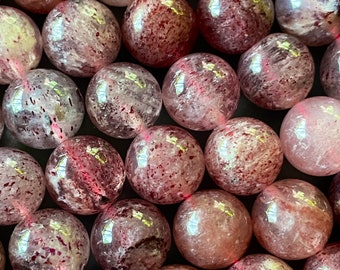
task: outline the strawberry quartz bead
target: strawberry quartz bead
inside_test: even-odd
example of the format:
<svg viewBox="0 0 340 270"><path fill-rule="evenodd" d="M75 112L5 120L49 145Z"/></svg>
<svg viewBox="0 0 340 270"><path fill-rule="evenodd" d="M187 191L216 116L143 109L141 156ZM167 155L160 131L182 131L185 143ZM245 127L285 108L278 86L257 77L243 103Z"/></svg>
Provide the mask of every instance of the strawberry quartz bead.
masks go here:
<svg viewBox="0 0 340 270"><path fill-rule="evenodd" d="M164 266L160 269L163 270L197 270L197 269L191 266L185 265L179 265L175 264L177 265L170 265Z"/></svg>
<svg viewBox="0 0 340 270"><path fill-rule="evenodd" d="M0 270L5 270L6 258L5 251L1 242L0 243Z"/></svg>
<svg viewBox="0 0 340 270"><path fill-rule="evenodd" d="M23 8L33 13L43 14L47 14L48 13L59 3L63 1L64 0L15 0L15 2Z"/></svg>
<svg viewBox="0 0 340 270"><path fill-rule="evenodd" d="M309 183L301 180L293 179L287 179L275 182L261 192L254 203L252 211L252 217L254 234L261 245L270 253L280 258L288 260L299 260L307 258L315 254L321 250L329 239L333 225L333 221L332 210L325 195L318 189Z"/></svg>
<svg viewBox="0 0 340 270"><path fill-rule="evenodd" d="M26 14L19 10L11 7L4 6L0 6L0 84L10 84L14 79L21 78L31 69L37 67L40 61L43 51L41 34L37 26Z"/></svg>
<svg viewBox="0 0 340 270"><path fill-rule="evenodd" d="M282 260L274 256L267 254L252 254L244 257L230 267L229 270L293 270L289 265Z"/></svg>
<svg viewBox="0 0 340 270"><path fill-rule="evenodd" d="M60 3L49 13L44 24L42 32L44 49L50 61L59 69L70 76L81 77L91 77L103 67L109 64L115 60L120 49L121 43L121 34L119 25L114 15L109 8L97 1L92 0L80 1L67 0Z"/></svg>
<svg viewBox="0 0 340 270"><path fill-rule="evenodd" d="M240 1L218 0L200 0L198 3L197 16L200 30L207 42L216 49L224 53L231 54L240 54L248 49L257 42L263 38L269 33L274 20L274 6L272 0L244 0Z"/></svg>
<svg viewBox="0 0 340 270"><path fill-rule="evenodd" d="M173 0L169 1L165 0L135 0L128 6L124 15L122 26L123 40L126 47L133 57L143 64L148 66L157 67L168 67L177 60L190 52L194 45L197 35L197 30L195 14L193 10L185 0Z"/></svg>
<svg viewBox="0 0 340 270"><path fill-rule="evenodd" d="M99 0L102 2L106 4L111 6L122 7L127 6L131 4L133 0Z"/></svg>
<svg viewBox="0 0 340 270"><path fill-rule="evenodd" d="M288 111L281 125L280 136L284 153L289 162L297 169L307 174L317 176L326 176L335 174L340 172L340 148L335 146L339 144L340 124L340 101L329 97L320 96L306 99L298 103Z"/></svg>
<svg viewBox="0 0 340 270"><path fill-rule="evenodd" d="M340 224L340 173L339 173L335 175L331 183L329 193L329 201L333 209L334 216L334 220L339 226Z"/></svg>
<svg viewBox="0 0 340 270"><path fill-rule="evenodd" d="M240 95L240 89L238 79L236 73L230 65L220 57L206 53L195 53L183 57L173 64L167 73L163 83L162 92L162 96L165 107L170 115L178 124L189 129L198 130L210 130L229 119L236 110Z"/></svg>
<svg viewBox="0 0 340 270"><path fill-rule="evenodd" d="M338 270L340 269L340 243L338 242L339 243L334 243L326 245L326 247L322 250L313 256L309 258L308 259L304 267L304 270Z"/></svg>

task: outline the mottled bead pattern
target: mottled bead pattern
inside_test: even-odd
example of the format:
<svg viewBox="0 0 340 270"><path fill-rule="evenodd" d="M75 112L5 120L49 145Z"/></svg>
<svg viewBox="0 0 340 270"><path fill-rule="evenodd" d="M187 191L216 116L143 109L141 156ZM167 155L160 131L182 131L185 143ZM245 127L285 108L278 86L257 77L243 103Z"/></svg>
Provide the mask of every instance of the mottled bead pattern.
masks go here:
<svg viewBox="0 0 340 270"><path fill-rule="evenodd" d="M66 211L54 209L43 209L36 212L15 227L11 236L9 244L9 257L13 270L21 270L25 269L36 270L46 269L51 270L59 270L63 269L76 270L80 270L84 269L90 254L90 243L88 234L83 224L75 217Z"/></svg>
<svg viewBox="0 0 340 270"><path fill-rule="evenodd" d="M206 40L211 46L220 51L229 54L239 54L245 51L268 34L274 21L274 6L272 0L238 0L234 1L224 0L201 0L198 2L197 15L198 23L202 34Z"/></svg>
<svg viewBox="0 0 340 270"><path fill-rule="evenodd" d="M162 105L161 92L160 87L157 81L150 72L138 65L124 62L120 62L105 67L98 72L92 79L88 87L86 95L86 109L93 124L102 132L110 136L118 138L132 138L145 129L155 123L160 113Z"/></svg>
<svg viewBox="0 0 340 270"><path fill-rule="evenodd" d="M317 270L319 269L336 270L340 269L340 244L339 242L337 243L333 243L326 245L324 249L319 252L315 255L309 258L308 259L304 267L304 270Z"/></svg>
<svg viewBox="0 0 340 270"><path fill-rule="evenodd" d="M174 219L173 234L176 245L183 256L187 260L198 267L206 269L217 269L224 268L230 265L240 258L244 253L249 245L252 234L252 229L250 217L248 212L244 205L236 197L225 191L219 190L203 190L195 193L181 204L178 209Z"/></svg>
<svg viewBox="0 0 340 270"><path fill-rule="evenodd" d="M257 105L263 108L273 110L281 110L290 108L307 96L313 86L315 69L313 58L306 45L293 36L281 33L276 33L267 36L242 55L239 62L237 71L242 91L248 99Z"/></svg>
<svg viewBox="0 0 340 270"><path fill-rule="evenodd" d="M269 126L257 119L245 117L230 119L226 124L215 129L210 136L207 141L205 149L205 158L207 170L212 178L218 186L225 190L238 195L248 195L255 194L261 191L275 180L280 171L283 161L283 153L280 140L277 134Z"/></svg>
<svg viewBox="0 0 340 270"><path fill-rule="evenodd" d="M289 265L282 260L274 256L267 254L252 254L246 256L242 258L230 267L229 270L258 270L256 269L263 270L293 270Z"/></svg>
<svg viewBox="0 0 340 270"><path fill-rule="evenodd" d="M139 199L125 199L117 202L98 216L92 229L91 236L91 245L92 251L97 261L103 269L123 269L140 270L159 269L165 260L171 244L171 233L169 225L163 215L157 207L146 201Z"/></svg>
<svg viewBox="0 0 340 270"><path fill-rule="evenodd" d="M99 0L102 2L108 5L113 6L122 7L127 6L131 4L133 0Z"/></svg>
<svg viewBox="0 0 340 270"><path fill-rule="evenodd" d="M43 69L36 69L29 72L25 77L10 84L3 99L3 115L6 126L16 137L20 142L34 148L41 149L55 148L60 143L64 140L75 135L82 123L85 112L82 95L74 82L68 77L59 71Z"/></svg>
<svg viewBox="0 0 340 270"><path fill-rule="evenodd" d="M16 224L38 209L45 195L45 178L41 167L35 159L27 153L17 149L4 147L0 147L0 226Z"/></svg>
<svg viewBox="0 0 340 270"><path fill-rule="evenodd" d="M66 74L77 77L91 77L103 67L109 64L115 60L120 49L121 43L121 34L119 25L114 15L109 8L97 1L92 0L78 1L67 0L60 3L49 13L44 24L42 32L44 49L51 63Z"/></svg>
<svg viewBox="0 0 340 270"><path fill-rule="evenodd" d="M335 222L339 225L340 225L340 171L339 173L335 175L331 183L329 190L329 201L333 209L334 219Z"/></svg>
<svg viewBox="0 0 340 270"><path fill-rule="evenodd" d="M306 99L300 102L288 111L281 125L280 136L284 153L285 156L292 165L299 170L307 174L317 176L327 176L340 172L340 148L335 146L339 145L340 123L340 101L329 97L318 96Z"/></svg>
<svg viewBox="0 0 340 270"><path fill-rule="evenodd" d="M238 79L235 72L229 64L220 57L206 53L195 53L183 57L173 64L167 73L162 86L162 96L165 107L172 118L179 124L184 127L195 130L210 130L223 123L230 118L236 109L239 100L240 90Z"/></svg>
<svg viewBox="0 0 340 270"><path fill-rule="evenodd" d="M308 46L322 46L331 43L340 33L340 19L339 12L340 4L338 0L293 0L295 1L287 0L279 0L281 1L276 1L275 6L276 17L282 30L287 33L297 37Z"/></svg>
<svg viewBox="0 0 340 270"><path fill-rule="evenodd" d="M106 141L100 138L92 136L77 136L62 142L52 153L47 163L45 172L47 181L47 188L53 200L62 208L72 213L85 215L94 214L106 208L117 199L121 192L125 178L124 164L118 152Z"/></svg>
<svg viewBox="0 0 340 270"><path fill-rule="evenodd" d="M59 3L63 1L64 0L15 0L15 2L23 8L31 12L41 14L47 14Z"/></svg>
<svg viewBox="0 0 340 270"><path fill-rule="evenodd" d="M323 248L331 234L333 223L332 211L327 199L321 191L306 181L295 179L287 179L275 182L264 190L257 198L252 209L252 217L254 234L261 245L270 253L282 259L291 260L299 260L307 258L317 253Z"/></svg>
<svg viewBox="0 0 340 270"><path fill-rule="evenodd" d="M151 202L159 204L170 204L177 203L190 196L198 187L202 180L205 168L203 152L198 143L190 133L176 126L155 126L146 130L137 136L131 144L128 150L125 162L127 177L133 189L143 198Z"/></svg>
<svg viewBox="0 0 340 270"><path fill-rule="evenodd" d="M125 12L122 24L123 41L130 54L143 64L154 67L168 67L177 60L191 51L194 45L198 32L196 24L195 12L193 10L185 0L173 0L169 1L165 0L136 0L129 6Z"/></svg>
<svg viewBox="0 0 340 270"><path fill-rule="evenodd" d="M19 10L8 6L0 6L0 84L8 84L18 78L22 78L26 72L35 67L39 64L43 51L41 34L37 26L26 14Z"/></svg>
<svg viewBox="0 0 340 270"><path fill-rule="evenodd" d="M197 269L191 266L185 265L181 265L175 264L173 265L167 265L162 267L161 270L197 270Z"/></svg>
<svg viewBox="0 0 340 270"><path fill-rule="evenodd" d="M0 270L5 270L6 257L5 252L5 251L1 242L0 243Z"/></svg>

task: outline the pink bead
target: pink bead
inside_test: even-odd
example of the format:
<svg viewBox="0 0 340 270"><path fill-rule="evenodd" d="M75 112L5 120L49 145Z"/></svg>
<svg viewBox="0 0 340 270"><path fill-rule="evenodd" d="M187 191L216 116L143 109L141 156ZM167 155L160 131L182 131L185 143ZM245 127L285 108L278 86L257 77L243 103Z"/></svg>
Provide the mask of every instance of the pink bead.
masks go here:
<svg viewBox="0 0 340 270"><path fill-rule="evenodd" d="M29 70L38 66L41 58L43 49L42 46L42 40L40 32L36 25L26 14L19 10L8 6L0 6L0 80L0 84L9 84L15 79L24 77Z"/></svg>
<svg viewBox="0 0 340 270"><path fill-rule="evenodd" d="M300 260L312 256L321 250L329 239L333 225L332 211L327 199L321 191L309 183L301 180L293 179L287 179L275 182L264 190L257 198L253 206L252 213L252 217L254 233L258 241L267 251L280 258L290 260Z"/></svg>
<svg viewBox="0 0 340 270"><path fill-rule="evenodd" d="M0 270L5 270L6 258L5 252L3 246L1 242L0 243Z"/></svg>
<svg viewBox="0 0 340 270"><path fill-rule="evenodd" d="M153 125L157 119L160 113L162 105L161 92L158 82L149 71L138 65L130 63L120 62L105 67L98 72L92 79L88 87L86 95L86 109L93 124L102 132L110 136L118 138L132 138L146 128Z"/></svg>
<svg viewBox="0 0 340 270"><path fill-rule="evenodd" d="M252 254L244 257L230 267L229 270L293 270L289 265L282 260L274 256L267 254Z"/></svg>
<svg viewBox="0 0 340 270"><path fill-rule="evenodd" d="M44 24L42 32L44 47L45 52L52 64L65 73L72 76L79 77L91 77L103 67L113 62L116 58L120 49L121 43L121 34L119 25L114 15L109 8L97 1L92 0L82 1L76 1L68 0L60 3L49 13Z"/></svg>
<svg viewBox="0 0 340 270"><path fill-rule="evenodd" d="M31 12L41 14L46 14L50 12L57 4L63 1L64 0L15 0L15 2L23 8Z"/></svg>
<svg viewBox="0 0 340 270"><path fill-rule="evenodd" d="M323 270L321 269L330 270L339 270L340 268L340 243L331 243L333 244L328 244L325 248L315 255L309 258L308 259L304 267L304 270Z"/></svg>
<svg viewBox="0 0 340 270"><path fill-rule="evenodd" d="M122 24L123 41L130 54L143 64L154 67L168 67L177 60L190 52L194 45L197 35L197 31L195 13L185 0L173 0L169 1L165 0L136 0L126 9Z"/></svg>
<svg viewBox="0 0 340 270"><path fill-rule="evenodd" d="M200 29L203 36L211 46L220 51L229 54L238 54L245 51L268 34L274 21L274 6L272 0L262 0L258 1L250 0L235 1L223 0L200 0L198 3L197 15Z"/></svg>
<svg viewBox="0 0 340 270"><path fill-rule="evenodd" d="M103 269L136 269L140 270L159 269L165 260L171 244L171 233L169 225L161 212L155 206L148 202L138 199L128 199L117 202L97 217L91 232L91 245L94 256Z"/></svg>
<svg viewBox="0 0 340 270"><path fill-rule="evenodd" d="M159 204L172 204L177 203L190 196L198 187L202 180L205 168L204 163L204 157L201 149L198 143L192 135L183 129L175 126L155 126L146 130L137 136L131 144L128 150L125 161L127 177L132 188L143 198L151 202Z"/></svg>
<svg viewBox="0 0 340 270"><path fill-rule="evenodd" d="M195 193L181 204L178 209L174 220L173 231L174 240L181 254L190 262L198 267L206 269L217 269L226 267L238 260L244 253L249 245L252 234L252 229L250 217L248 212L242 203L235 197L227 192L220 190L205 190Z"/></svg>
<svg viewBox="0 0 340 270"><path fill-rule="evenodd" d="M106 208L117 199L121 192L125 178L124 164L118 152L106 141L97 137L91 136L79 136L63 141L52 153L47 163L46 168L47 188L53 200L62 208L72 213L84 215L94 214Z"/></svg>
<svg viewBox="0 0 340 270"><path fill-rule="evenodd" d="M167 73L163 83L162 92L162 97L166 108L169 114L176 122L184 127L195 130L210 130L223 123L230 118L236 109L240 94L239 82L235 72L229 64L220 57L206 53L195 53L183 57L173 64Z"/></svg>
<svg viewBox="0 0 340 270"><path fill-rule="evenodd" d="M17 149L4 147L0 147L0 222L0 226L16 224L38 209L45 195L45 178L41 167L35 159L27 153Z"/></svg>
<svg viewBox="0 0 340 270"><path fill-rule="evenodd" d="M197 270L197 269L191 266L185 265L181 265L175 264L177 265L173 264L175 265L170 265L164 266L160 269L163 270Z"/></svg>
<svg viewBox="0 0 340 270"><path fill-rule="evenodd" d="M242 55L238 67L238 74L241 88L246 97L254 103L262 108L274 110L281 110L290 108L307 96L313 85L315 68L313 58L307 47L301 41L294 37L283 33L276 33L267 36Z"/></svg>
<svg viewBox="0 0 340 270"><path fill-rule="evenodd" d="M276 133L268 126L259 120L253 118L241 117L239 118L234 118L226 122L226 124L215 129L208 139L205 149L205 158L207 170L212 178L218 186L225 190L238 195L248 195L255 194L261 191L275 180L280 171L283 160L283 154L280 140Z"/></svg>
<svg viewBox="0 0 340 270"><path fill-rule="evenodd" d="M108 5L113 6L122 7L127 6L131 4L133 0L99 0L102 2Z"/></svg>
<svg viewBox="0 0 340 270"><path fill-rule="evenodd" d="M331 183L329 191L329 201L333 209L334 216L334 220L339 226L340 224L340 173L339 173L335 175Z"/></svg>
<svg viewBox="0 0 340 270"><path fill-rule="evenodd" d="M297 37L308 46L320 46L331 43L340 33L339 0L327 0L326 2L323 0L279 0L281 1L276 1L275 6L276 17L282 30L287 33Z"/></svg>
<svg viewBox="0 0 340 270"><path fill-rule="evenodd" d="M298 103L288 112L283 121L281 127L280 136L284 153L289 162L296 168L304 173L316 176L325 176L334 174L340 171L340 148L335 146L339 145L340 123L340 100L327 97L320 96L306 99Z"/></svg>

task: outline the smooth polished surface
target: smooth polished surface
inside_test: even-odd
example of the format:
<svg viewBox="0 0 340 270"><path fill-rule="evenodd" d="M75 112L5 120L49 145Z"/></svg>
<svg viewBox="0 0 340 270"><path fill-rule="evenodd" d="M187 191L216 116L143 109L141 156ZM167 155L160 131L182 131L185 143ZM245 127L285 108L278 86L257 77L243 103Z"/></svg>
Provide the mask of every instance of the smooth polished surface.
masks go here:
<svg viewBox="0 0 340 270"><path fill-rule="evenodd" d="M251 254L253 255L248 255L242 258L237 262L230 267L229 270L294 270L289 265L282 260L274 256L267 254Z"/></svg>
<svg viewBox="0 0 340 270"><path fill-rule="evenodd" d="M340 269L340 242L336 243L334 243L326 245L326 247L315 255L309 258L306 263L304 267L304 270L336 270Z"/></svg>
<svg viewBox="0 0 340 270"><path fill-rule="evenodd" d="M340 173L339 173L335 175L331 183L329 191L329 201L333 209L334 219L335 222L339 225L340 225Z"/></svg>
<svg viewBox="0 0 340 270"><path fill-rule="evenodd" d="M102 2L110 6L122 7L127 6L131 4L133 0L99 0Z"/></svg>
<svg viewBox="0 0 340 270"><path fill-rule="evenodd" d="M64 0L15 0L16 3L26 10L34 13L43 14L47 14L59 3L63 1Z"/></svg>

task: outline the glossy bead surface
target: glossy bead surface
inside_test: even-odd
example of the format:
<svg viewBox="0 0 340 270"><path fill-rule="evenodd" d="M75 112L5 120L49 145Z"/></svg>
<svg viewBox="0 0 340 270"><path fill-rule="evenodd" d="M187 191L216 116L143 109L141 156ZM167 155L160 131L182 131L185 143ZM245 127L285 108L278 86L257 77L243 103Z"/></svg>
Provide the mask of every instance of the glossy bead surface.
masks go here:
<svg viewBox="0 0 340 270"><path fill-rule="evenodd" d="M203 36L210 45L221 52L229 54L239 54L249 49L249 48L268 34L274 21L274 6L272 0L262 0L258 1L248 0L237 1L221 0L200 0L198 3L197 16L200 29Z"/></svg>
<svg viewBox="0 0 340 270"><path fill-rule="evenodd" d="M41 14L46 14L50 12L57 4L63 1L64 0L15 0L16 3L25 9L31 12Z"/></svg>
<svg viewBox="0 0 340 270"><path fill-rule="evenodd" d="M118 152L106 141L100 138L92 136L77 136L62 142L53 152L49 158L45 170L47 182L47 188L53 200L62 208L72 213L86 215L94 214L106 208L117 199L121 192L125 178L124 164Z"/></svg>
<svg viewBox="0 0 340 270"><path fill-rule="evenodd" d="M171 244L171 233L169 225L163 215L157 207L146 201L139 199L125 199L117 202L111 206L97 217L91 232L91 245L92 251L97 261L103 269L136 269L140 270L159 269L165 260Z"/></svg>
<svg viewBox="0 0 340 270"><path fill-rule="evenodd" d="M329 97L318 96L306 99L300 102L288 111L281 125L280 136L284 153L289 162L297 169L307 174L317 176L323 176L332 175L340 171L340 147L333 147L339 143L340 125L340 101Z"/></svg>
<svg viewBox="0 0 340 270"><path fill-rule="evenodd" d="M132 188L143 198L151 202L159 204L171 204L180 202L195 192L202 180L205 168L203 152L198 143L191 134L181 128L174 126L155 126L146 130L137 136L131 144L127 153L125 162L127 177Z"/></svg>
<svg viewBox="0 0 340 270"><path fill-rule="evenodd" d="M99 0L102 2L106 4L111 6L122 7L127 6L131 4L133 0Z"/></svg>
<svg viewBox="0 0 340 270"><path fill-rule="evenodd" d="M241 88L246 97L254 103L262 108L274 110L281 110L290 108L307 96L313 86L315 69L313 58L306 45L293 36L281 33L276 33L267 36L242 55L238 65L238 74Z"/></svg>
<svg viewBox="0 0 340 270"><path fill-rule="evenodd" d="M197 269L191 266L185 265L181 265L175 264L173 265L167 265L162 267L161 270L197 270Z"/></svg>
<svg viewBox="0 0 340 270"><path fill-rule="evenodd" d="M288 260L300 260L312 256L321 250L327 242L332 230L333 224L332 210L325 195L316 187L305 181L294 179L287 179L275 182L261 192L254 203L252 211L253 230L256 237L259 242L267 251L280 258Z"/></svg>
<svg viewBox="0 0 340 270"><path fill-rule="evenodd" d="M242 258L237 262L231 266L228 270L293 270L289 265L282 260L274 256L267 254L252 254L246 256Z"/></svg>
<svg viewBox="0 0 340 270"><path fill-rule="evenodd" d="M5 251L1 242L0 243L0 270L5 270L6 258Z"/></svg>
<svg viewBox="0 0 340 270"><path fill-rule="evenodd" d="M308 259L304 267L304 270L323 270L321 269L330 270L336 270L340 269L340 243L338 242L339 243L334 243L326 245L326 247L315 255L309 258Z"/></svg>
<svg viewBox="0 0 340 270"><path fill-rule="evenodd" d="M261 191L275 180L280 171L283 160L283 154L280 140L274 130L259 120L253 118L243 117L228 120L225 125L216 128L208 138L205 149L205 161L208 172L217 185L225 190L238 195L248 195L255 194Z"/></svg>
<svg viewBox="0 0 340 270"><path fill-rule="evenodd" d="M334 219L335 222L339 225L340 225L340 173L339 173L335 175L331 183L329 190L329 201L333 209Z"/></svg>
<svg viewBox="0 0 340 270"><path fill-rule="evenodd" d="M105 67L98 72L92 79L88 87L86 95L86 108L92 122L100 131L110 136L118 138L132 138L148 127L153 125L157 119L160 113L162 105L161 92L158 82L149 71L138 65L124 62L120 62Z"/></svg>
<svg viewBox="0 0 340 270"><path fill-rule="evenodd" d="M195 130L210 130L223 123L230 118L236 109L239 100L240 92L238 79L234 70L228 63L218 56L206 53L195 53L183 57L173 64L167 73L163 83L162 92L162 96L165 107L172 118L179 124L184 127Z"/></svg>
<svg viewBox="0 0 340 270"><path fill-rule="evenodd" d="M173 234L176 245L183 256L190 262L198 267L206 269L217 269L226 267L230 265L240 258L244 253L249 245L252 234L252 227L249 213L242 203L235 197L229 193L221 190L203 190L195 193L183 202L179 207L175 216L173 228Z"/></svg>

